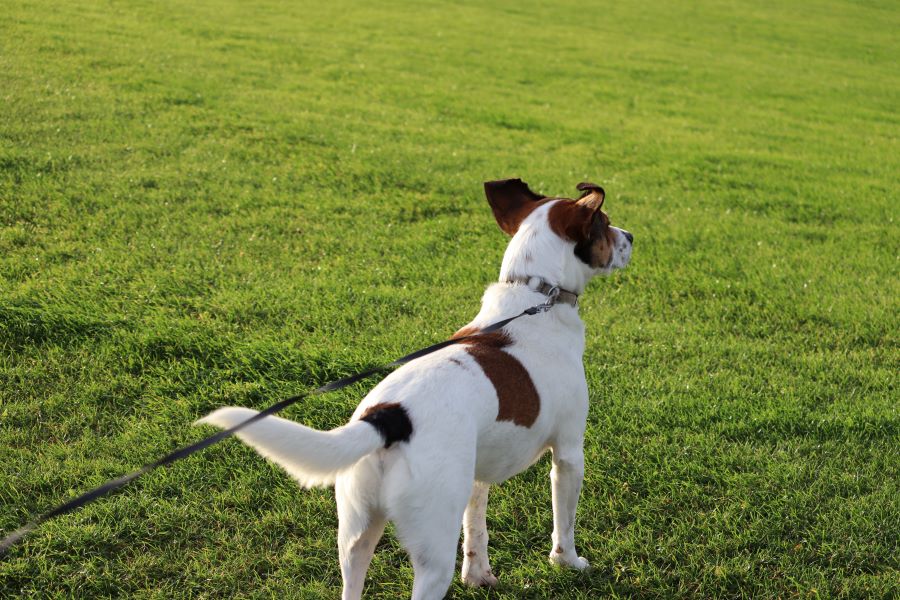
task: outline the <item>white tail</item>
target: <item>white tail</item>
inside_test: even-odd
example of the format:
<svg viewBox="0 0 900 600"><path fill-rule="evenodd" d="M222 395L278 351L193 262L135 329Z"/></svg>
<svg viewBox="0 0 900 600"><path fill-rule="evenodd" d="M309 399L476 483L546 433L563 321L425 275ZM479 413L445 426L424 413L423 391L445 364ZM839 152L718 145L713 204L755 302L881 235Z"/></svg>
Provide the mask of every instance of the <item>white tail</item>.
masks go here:
<svg viewBox="0 0 900 600"><path fill-rule="evenodd" d="M384 445L384 440L377 430L367 422L355 421L330 431L319 431L280 417L269 416L234 434L241 440L258 451L261 455L282 467L304 487L333 485L337 474ZM223 407L197 421L193 424L208 424L227 429L255 415L259 411L237 407Z"/></svg>

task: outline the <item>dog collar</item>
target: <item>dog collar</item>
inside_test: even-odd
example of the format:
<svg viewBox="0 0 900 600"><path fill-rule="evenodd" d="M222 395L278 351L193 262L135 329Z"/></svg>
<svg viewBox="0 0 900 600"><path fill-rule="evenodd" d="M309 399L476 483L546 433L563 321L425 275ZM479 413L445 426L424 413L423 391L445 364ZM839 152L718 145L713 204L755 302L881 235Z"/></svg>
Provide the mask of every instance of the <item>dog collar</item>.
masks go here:
<svg viewBox="0 0 900 600"><path fill-rule="evenodd" d="M529 277L517 277L506 279L504 283L525 285L534 291L548 296L551 301L547 304L564 303L577 307L578 294L562 288L557 285L551 284L542 278L537 276L531 276Z"/></svg>

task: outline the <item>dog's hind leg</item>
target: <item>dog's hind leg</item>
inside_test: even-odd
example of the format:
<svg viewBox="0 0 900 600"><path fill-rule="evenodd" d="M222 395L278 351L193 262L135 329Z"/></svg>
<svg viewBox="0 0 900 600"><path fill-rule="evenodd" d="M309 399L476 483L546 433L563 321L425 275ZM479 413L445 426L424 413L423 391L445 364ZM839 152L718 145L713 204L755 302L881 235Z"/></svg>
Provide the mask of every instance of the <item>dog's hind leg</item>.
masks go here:
<svg viewBox="0 0 900 600"><path fill-rule="evenodd" d="M386 519L378 511L373 509L361 493L360 482L352 477L339 477L336 483L336 496L339 519L338 538L339 557L343 583L342 600L359 600L363 591L365 576L373 556L375 548L384 530Z"/></svg>
<svg viewBox="0 0 900 600"><path fill-rule="evenodd" d="M456 465L444 463L440 468L432 467L427 475L407 481L409 487L395 496L395 501L390 504L390 518L394 523L397 536L409 554L414 568L413 600L438 600L444 597L453 579L462 518L472 485L475 464ZM440 465L440 460L431 463Z"/></svg>
<svg viewBox="0 0 900 600"><path fill-rule="evenodd" d="M342 600L358 600L362 595L366 573L373 556L375 548L384 531L385 520L380 517L369 521L368 526L359 530L351 531L351 527L345 526L343 520L339 528L339 551L341 571L343 580L343 589Z"/></svg>
<svg viewBox="0 0 900 600"><path fill-rule="evenodd" d="M476 481L463 518L463 529L464 533L462 579L465 584L473 587L486 586L495 586L498 582L491 569L488 556L488 536L486 522L486 511L488 496L489 484Z"/></svg>
<svg viewBox="0 0 900 600"><path fill-rule="evenodd" d="M341 563L341 576L344 581L343 600L358 600L362 595L366 574L377 544L383 532L386 519L376 505L375 497L379 485L378 470L373 468L373 461L364 460L349 471L338 476L335 482L335 496L338 512L338 552Z"/></svg>
<svg viewBox="0 0 900 600"><path fill-rule="evenodd" d="M412 600L440 600L444 597L452 581L455 568L461 518L465 503L464 499L456 511L438 510L426 510L424 515L429 521L416 524L416 520L395 522L397 534L411 556L414 572Z"/></svg>

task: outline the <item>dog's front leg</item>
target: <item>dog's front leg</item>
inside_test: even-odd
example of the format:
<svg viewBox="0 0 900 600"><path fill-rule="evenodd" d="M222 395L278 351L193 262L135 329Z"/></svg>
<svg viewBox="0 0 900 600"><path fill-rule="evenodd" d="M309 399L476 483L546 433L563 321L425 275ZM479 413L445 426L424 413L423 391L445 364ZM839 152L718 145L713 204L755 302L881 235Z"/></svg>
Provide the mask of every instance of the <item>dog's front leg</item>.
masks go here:
<svg viewBox="0 0 900 600"><path fill-rule="evenodd" d="M588 560L578 556L575 548L574 529L577 506L584 475L584 459L582 445L568 447L556 446L552 448L553 466L551 470L553 517L554 525L552 537L553 546L549 558L552 563L581 570L589 566Z"/></svg>
<svg viewBox="0 0 900 600"><path fill-rule="evenodd" d="M464 514L463 526L464 532L462 578L465 584L475 587L484 586L495 586L499 582L493 574L488 560L488 536L486 524L486 512L489 484L475 481L472 494Z"/></svg>

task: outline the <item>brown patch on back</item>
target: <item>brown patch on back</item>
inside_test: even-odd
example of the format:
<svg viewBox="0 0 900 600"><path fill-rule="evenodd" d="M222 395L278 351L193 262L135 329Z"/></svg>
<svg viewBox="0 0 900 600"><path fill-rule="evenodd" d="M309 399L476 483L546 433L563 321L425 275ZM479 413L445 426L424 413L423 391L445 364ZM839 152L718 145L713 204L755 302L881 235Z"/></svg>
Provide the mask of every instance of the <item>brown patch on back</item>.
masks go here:
<svg viewBox="0 0 900 600"><path fill-rule="evenodd" d="M451 339L456 339L474 334L480 330L476 327L471 326L467 326L460 329L451 336Z"/></svg>
<svg viewBox="0 0 900 600"><path fill-rule="evenodd" d="M466 345L466 351L474 358L494 387L498 397L498 408L497 421L510 421L522 427L529 427L536 421L540 408L540 399L529 373L519 361L502 349L511 344L510 338L502 331L477 336L459 343ZM477 333L478 329L473 327L464 327L454 334L453 339Z"/></svg>

